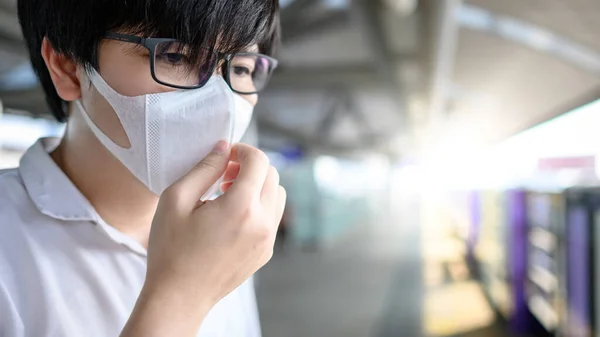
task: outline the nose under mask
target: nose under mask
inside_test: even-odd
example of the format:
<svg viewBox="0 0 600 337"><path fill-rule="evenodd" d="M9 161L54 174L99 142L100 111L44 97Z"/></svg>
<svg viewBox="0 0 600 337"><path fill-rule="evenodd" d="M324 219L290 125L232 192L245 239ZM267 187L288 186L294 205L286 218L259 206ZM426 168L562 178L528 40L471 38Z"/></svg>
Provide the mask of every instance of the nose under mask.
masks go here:
<svg viewBox="0 0 600 337"><path fill-rule="evenodd" d="M249 125L253 111L253 105L232 91L221 76L213 76L203 88L134 96L123 96L110 87L96 71L92 70L89 76L91 83L113 108L131 144L130 148L123 148L110 139L105 133L96 126L89 116L80 100L75 102L89 127L99 140L129 171L155 194L160 196L164 190L188 172L210 152L219 140L225 140L232 144L239 142ZM206 200L214 196L221 184L219 180L201 199Z"/></svg>

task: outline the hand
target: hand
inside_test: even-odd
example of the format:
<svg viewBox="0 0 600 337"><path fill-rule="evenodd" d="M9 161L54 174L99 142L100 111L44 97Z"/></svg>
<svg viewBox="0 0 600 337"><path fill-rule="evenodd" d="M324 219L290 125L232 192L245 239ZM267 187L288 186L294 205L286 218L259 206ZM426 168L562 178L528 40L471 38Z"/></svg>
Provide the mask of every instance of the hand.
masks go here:
<svg viewBox="0 0 600 337"><path fill-rule="evenodd" d="M143 302L153 302L160 305L176 303L174 310L184 311L187 318L179 316L175 318L190 327L187 331L199 328L204 315L221 299L239 286L272 258L275 237L283 212L287 193L279 184L279 175L263 152L248 145L238 144L229 149L223 141L208 156L186 175L163 193L152 225L148 250L148 265L145 285L142 292ZM213 201L197 202L201 197L225 172L229 164L230 169L226 175L236 178L228 187L225 193ZM160 298L155 302L147 298Z"/></svg>

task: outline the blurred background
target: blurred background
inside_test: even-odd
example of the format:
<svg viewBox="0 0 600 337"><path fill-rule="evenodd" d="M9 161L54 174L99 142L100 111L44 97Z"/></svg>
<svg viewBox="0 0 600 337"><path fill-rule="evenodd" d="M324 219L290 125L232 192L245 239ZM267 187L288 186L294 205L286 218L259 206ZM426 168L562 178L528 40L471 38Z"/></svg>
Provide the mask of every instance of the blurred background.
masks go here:
<svg viewBox="0 0 600 337"><path fill-rule="evenodd" d="M273 260L255 277L264 337L600 336L600 227L600 190L598 186L600 143L600 2L586 0L282 0L283 45L277 56L281 63L267 92L262 94L245 141L265 150L280 173L290 196ZM42 93L28 63L17 19L15 0L0 0L0 125L0 168L17 166L20 156L39 136L60 135L65 127L51 120Z"/></svg>

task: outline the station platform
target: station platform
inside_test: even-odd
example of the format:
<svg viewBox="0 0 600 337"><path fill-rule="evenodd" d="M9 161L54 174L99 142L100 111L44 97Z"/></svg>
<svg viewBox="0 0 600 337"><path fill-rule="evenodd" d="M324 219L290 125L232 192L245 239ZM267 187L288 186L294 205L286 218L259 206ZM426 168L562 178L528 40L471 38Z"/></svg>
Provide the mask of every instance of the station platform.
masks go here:
<svg viewBox="0 0 600 337"><path fill-rule="evenodd" d="M476 274L464 257L464 243L438 229L422 216L422 208L416 195L406 194L392 203L386 212L382 212L366 223L356 226L332 244L311 251L290 247L278 252L273 259L257 276L257 292L264 337L460 337L512 337L487 301Z"/></svg>

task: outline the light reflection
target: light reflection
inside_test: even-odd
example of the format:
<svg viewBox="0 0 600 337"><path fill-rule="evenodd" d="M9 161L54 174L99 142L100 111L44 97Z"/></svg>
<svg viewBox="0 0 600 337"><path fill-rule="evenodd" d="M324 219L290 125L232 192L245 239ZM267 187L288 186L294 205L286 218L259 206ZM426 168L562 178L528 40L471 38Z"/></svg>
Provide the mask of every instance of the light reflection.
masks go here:
<svg viewBox="0 0 600 337"><path fill-rule="evenodd" d="M463 4L459 9L456 15L462 27L483 31L497 35L503 38L526 46L530 48L556 56L585 69L596 72L600 72L600 54L589 48L575 43L569 39L558 35L541 27L536 26L530 23L510 17L495 14L481 7Z"/></svg>

